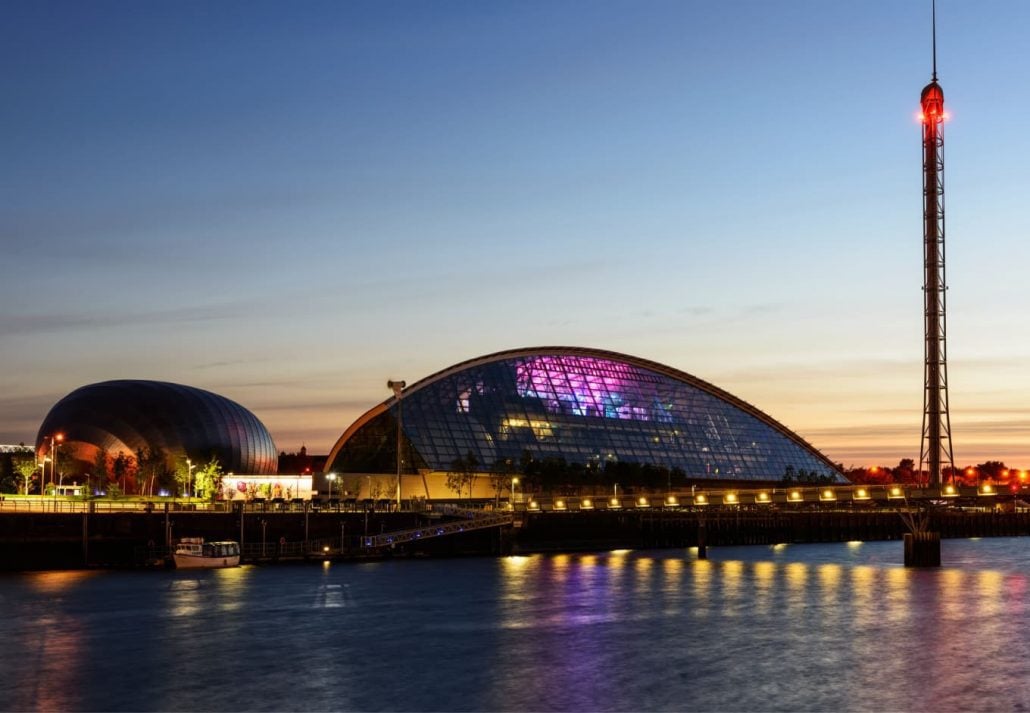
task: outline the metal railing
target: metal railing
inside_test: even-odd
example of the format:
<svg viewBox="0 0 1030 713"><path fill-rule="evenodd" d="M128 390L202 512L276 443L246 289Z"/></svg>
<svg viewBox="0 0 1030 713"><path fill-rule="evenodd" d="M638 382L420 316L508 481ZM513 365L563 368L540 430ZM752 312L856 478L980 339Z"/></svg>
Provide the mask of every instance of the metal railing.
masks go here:
<svg viewBox="0 0 1030 713"><path fill-rule="evenodd" d="M411 542L471 531L504 526L512 524L512 512L471 511L449 508L447 514L459 514L465 517L461 520L436 524L423 527L383 533L379 535L362 537L362 546L367 549L376 549Z"/></svg>

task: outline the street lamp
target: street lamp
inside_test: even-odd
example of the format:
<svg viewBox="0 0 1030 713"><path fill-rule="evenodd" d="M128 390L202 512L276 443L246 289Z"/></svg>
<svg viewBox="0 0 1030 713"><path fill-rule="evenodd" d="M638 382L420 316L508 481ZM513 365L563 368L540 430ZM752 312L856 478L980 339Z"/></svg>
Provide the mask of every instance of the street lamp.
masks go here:
<svg viewBox="0 0 1030 713"><path fill-rule="evenodd" d="M329 483L329 498L332 499L333 491L333 484L337 477L335 473L330 473L326 476Z"/></svg>
<svg viewBox="0 0 1030 713"><path fill-rule="evenodd" d="M196 467L189 458L186 458L186 462L188 467L188 475L187 492L186 494L187 498L191 498L192 486L192 470Z"/></svg>
<svg viewBox="0 0 1030 713"><path fill-rule="evenodd" d="M402 458L401 454L402 450L402 418L403 414L402 409L402 391L406 385L405 380L388 380L387 387L392 390L397 401L397 442L396 447L397 477L396 496L398 512L401 508L401 472Z"/></svg>
<svg viewBox="0 0 1030 713"><path fill-rule="evenodd" d="M511 508L514 512L515 506L515 488L519 481L518 477L512 477L511 482Z"/></svg>
<svg viewBox="0 0 1030 713"><path fill-rule="evenodd" d="M56 448L64 439L64 433L57 433L50 436L51 471L51 482L56 482L56 477L57 459ZM45 487L41 481L41 495L45 493ZM45 470L43 474L45 477Z"/></svg>
<svg viewBox="0 0 1030 713"><path fill-rule="evenodd" d="M44 456L43 461L36 463L40 467L41 497L44 492L44 483L46 467L46 463L51 460L50 456ZM29 485L29 480L27 477L25 484L25 495L28 495Z"/></svg>

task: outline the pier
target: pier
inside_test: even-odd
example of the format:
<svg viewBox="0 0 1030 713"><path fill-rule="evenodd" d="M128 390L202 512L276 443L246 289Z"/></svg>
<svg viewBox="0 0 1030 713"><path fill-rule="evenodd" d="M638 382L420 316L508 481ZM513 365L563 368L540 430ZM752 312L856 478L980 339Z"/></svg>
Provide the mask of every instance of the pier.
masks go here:
<svg viewBox="0 0 1030 713"><path fill-rule="evenodd" d="M981 488L958 489L947 498L937 490L904 489L902 498L892 496L889 488L852 487L834 487L831 500L824 488L792 488L773 491L697 491L650 498L643 496L606 499L582 497L536 497L497 509L438 504L417 510L336 505L308 501L267 503L116 503L49 500L45 503L6 500L0 506L0 567L11 570L141 566L161 560L178 537L188 536L240 541L245 563L417 556L495 555L556 551L583 551L626 548L679 548L819 542L901 540L910 529L906 522L917 512L941 538L1022 536L1030 534L1030 512L1023 500L1008 492L986 496Z"/></svg>

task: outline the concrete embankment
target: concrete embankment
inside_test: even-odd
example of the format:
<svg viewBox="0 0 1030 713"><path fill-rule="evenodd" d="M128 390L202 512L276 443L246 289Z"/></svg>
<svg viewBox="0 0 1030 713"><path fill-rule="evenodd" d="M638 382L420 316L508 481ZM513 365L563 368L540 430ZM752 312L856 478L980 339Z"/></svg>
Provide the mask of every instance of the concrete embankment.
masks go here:
<svg viewBox="0 0 1030 713"><path fill-rule="evenodd" d="M208 540L235 540L245 543L245 556L252 561L317 557L323 543L333 557L396 556L440 556L696 546L702 521L707 546L901 539L906 529L898 513L888 511L816 511L608 512L518 513L515 526L430 538L372 554L362 548L362 536L429 526L435 521L420 513L360 512L246 512L241 525L239 512L0 513L0 570L25 570L141 566L166 550L166 541L185 536L202 537ZM930 527L946 538L967 537L1020 536L1030 534L1030 512L974 512L943 510L932 513Z"/></svg>

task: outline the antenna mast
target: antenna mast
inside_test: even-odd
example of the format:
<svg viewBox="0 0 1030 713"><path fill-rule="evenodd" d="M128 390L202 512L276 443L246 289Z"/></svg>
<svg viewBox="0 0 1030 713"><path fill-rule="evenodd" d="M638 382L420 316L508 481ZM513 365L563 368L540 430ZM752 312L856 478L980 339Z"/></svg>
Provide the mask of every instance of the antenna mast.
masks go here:
<svg viewBox="0 0 1030 713"><path fill-rule="evenodd" d="M924 270L924 310L925 334L924 407L920 462L920 471L927 473L931 485L943 484L945 472L954 481L954 471L947 380L946 334L945 226L944 217L944 154L943 123L945 119L943 90L937 82L935 0L932 6L933 59L932 81L921 91L922 152L923 156Z"/></svg>

